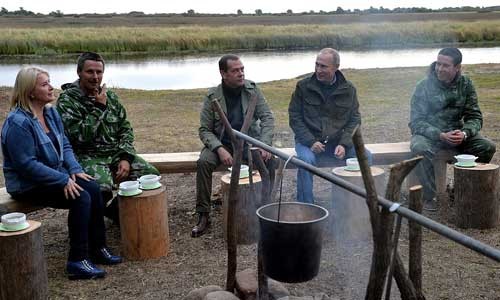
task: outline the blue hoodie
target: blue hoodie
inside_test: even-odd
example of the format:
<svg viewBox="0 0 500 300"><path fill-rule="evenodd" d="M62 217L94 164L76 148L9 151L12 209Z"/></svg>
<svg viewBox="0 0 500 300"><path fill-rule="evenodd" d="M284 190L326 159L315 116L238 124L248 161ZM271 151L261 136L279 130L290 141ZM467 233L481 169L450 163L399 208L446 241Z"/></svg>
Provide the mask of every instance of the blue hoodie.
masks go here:
<svg viewBox="0 0 500 300"><path fill-rule="evenodd" d="M57 145L53 144L36 117L31 113L18 107L9 113L3 125L1 136L2 150L4 158L3 168L7 192L14 196L39 186L52 186L62 189L67 183L69 179L69 174L81 173L83 170L75 158L70 144L64 133L63 125L60 117L54 107L46 106L43 111L47 125L56 137Z"/></svg>

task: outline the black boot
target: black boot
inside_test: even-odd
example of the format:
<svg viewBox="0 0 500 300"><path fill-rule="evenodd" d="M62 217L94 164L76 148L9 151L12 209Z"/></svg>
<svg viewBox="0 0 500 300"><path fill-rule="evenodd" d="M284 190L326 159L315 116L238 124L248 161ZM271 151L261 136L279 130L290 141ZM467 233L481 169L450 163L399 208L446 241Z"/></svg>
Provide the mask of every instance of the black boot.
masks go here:
<svg viewBox="0 0 500 300"><path fill-rule="evenodd" d="M204 212L198 214L198 222L196 226L192 229L191 233L191 237L198 237L206 233L208 229L210 224L209 213Z"/></svg>

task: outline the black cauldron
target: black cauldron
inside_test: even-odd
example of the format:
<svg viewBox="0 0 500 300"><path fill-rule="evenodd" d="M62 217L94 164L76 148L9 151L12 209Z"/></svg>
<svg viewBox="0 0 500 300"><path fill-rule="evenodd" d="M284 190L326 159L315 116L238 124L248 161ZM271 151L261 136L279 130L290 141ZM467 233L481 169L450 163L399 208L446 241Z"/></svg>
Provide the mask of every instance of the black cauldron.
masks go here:
<svg viewBox="0 0 500 300"><path fill-rule="evenodd" d="M270 204L260 207L256 212L259 218L260 228L260 247L262 247L262 254L264 273L268 276L278 281L289 283L295 283L309 281L318 274L320 262L322 245L322 239L325 221L329 214L327 210L317 205L297 202L283 202ZM279 211L279 223L278 220L278 209Z"/></svg>

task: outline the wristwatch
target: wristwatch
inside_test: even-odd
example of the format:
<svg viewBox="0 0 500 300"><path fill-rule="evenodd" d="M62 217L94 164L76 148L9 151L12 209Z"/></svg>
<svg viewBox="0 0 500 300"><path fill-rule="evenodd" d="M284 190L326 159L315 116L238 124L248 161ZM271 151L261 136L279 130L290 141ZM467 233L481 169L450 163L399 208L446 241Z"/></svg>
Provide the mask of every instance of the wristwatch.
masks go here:
<svg viewBox="0 0 500 300"><path fill-rule="evenodd" d="M467 138L467 133L464 131L461 132L464 134L464 142Z"/></svg>

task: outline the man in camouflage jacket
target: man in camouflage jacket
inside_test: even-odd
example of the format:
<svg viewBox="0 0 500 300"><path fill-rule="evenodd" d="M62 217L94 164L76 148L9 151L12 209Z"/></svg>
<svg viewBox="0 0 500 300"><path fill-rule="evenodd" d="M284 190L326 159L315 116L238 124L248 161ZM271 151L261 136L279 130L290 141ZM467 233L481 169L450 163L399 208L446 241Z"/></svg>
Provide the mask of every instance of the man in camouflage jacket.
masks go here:
<svg viewBox="0 0 500 300"><path fill-rule="evenodd" d="M414 155L423 155L424 159L418 165L416 171L423 188L424 207L431 211L438 208L434 198L436 189L434 171L432 160L436 152L440 149L453 149L460 153L474 155L478 157L477 161L486 163L490 161L496 150L495 144L479 135L483 120L473 82L466 76L461 74L462 53L456 48L444 48L438 53L437 61L431 64L428 76L418 83L411 99L410 127L412 136L411 141L411 150Z"/></svg>
<svg viewBox="0 0 500 300"><path fill-rule="evenodd" d="M79 56L77 70L79 79L72 83L63 84L57 105L57 109L61 115L65 128L65 132L81 165L86 173L94 177L99 184L105 198L109 200L112 196L113 185L125 180L136 179L145 174L160 174L155 168L137 155L133 145L134 139L133 130L128 120L124 106L120 102L118 96L112 91L106 89L105 85L101 86L104 70L104 60L98 53L86 52Z"/></svg>
<svg viewBox="0 0 500 300"><path fill-rule="evenodd" d="M225 132L220 117L213 107L212 100L218 100L233 129L240 130L251 99L256 96L257 101L253 118L248 131L248 135L257 139L268 145L272 144L274 125L274 117L263 95L257 85L253 81L245 80L244 73L244 67L238 56L230 54L223 56L219 61L219 70L222 77L222 83L216 87L210 89L204 99L200 117L199 135L204 147L197 162L196 193L196 211L198 215L198 224L192 229L191 236L196 237L203 235L209 227L210 200L212 188L212 172L221 164L231 166L233 162L231 140ZM261 149L261 156L265 162L269 161L271 154Z"/></svg>

